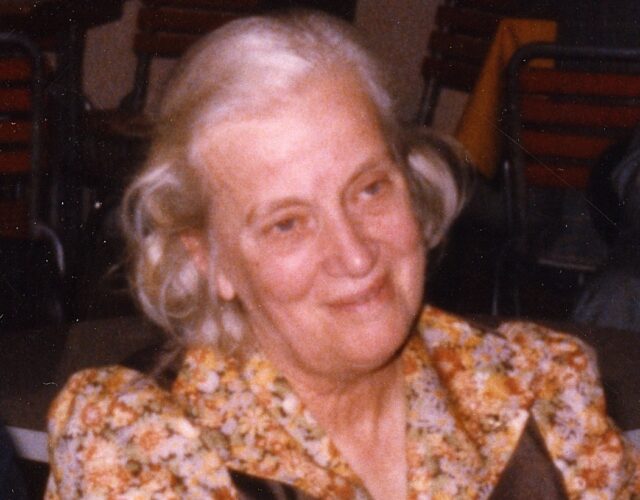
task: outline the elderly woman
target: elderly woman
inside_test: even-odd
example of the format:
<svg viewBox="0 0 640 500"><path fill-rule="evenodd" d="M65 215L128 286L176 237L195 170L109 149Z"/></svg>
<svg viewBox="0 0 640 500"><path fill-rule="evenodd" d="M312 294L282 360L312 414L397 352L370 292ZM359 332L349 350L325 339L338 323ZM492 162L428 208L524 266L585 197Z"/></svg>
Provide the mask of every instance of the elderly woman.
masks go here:
<svg viewBox="0 0 640 500"><path fill-rule="evenodd" d="M379 69L348 26L314 13L237 20L207 37L187 54L170 81L158 114L156 132L146 165L127 192L123 215L133 261L132 282L144 312L185 345L184 361L169 393L141 374L119 367L85 371L73 377L50 410L51 473L47 498L234 498L241 477L287 485L302 494L322 498L487 498L498 487L528 425L533 427L551 461L561 490L571 498L625 498L639 490L637 458L605 414L603 395L589 350L569 337L524 323L504 324L497 332L485 331L438 310L421 306L427 249L438 243L460 204L461 195L452 167L454 149L426 133L408 133L399 126Z"/></svg>

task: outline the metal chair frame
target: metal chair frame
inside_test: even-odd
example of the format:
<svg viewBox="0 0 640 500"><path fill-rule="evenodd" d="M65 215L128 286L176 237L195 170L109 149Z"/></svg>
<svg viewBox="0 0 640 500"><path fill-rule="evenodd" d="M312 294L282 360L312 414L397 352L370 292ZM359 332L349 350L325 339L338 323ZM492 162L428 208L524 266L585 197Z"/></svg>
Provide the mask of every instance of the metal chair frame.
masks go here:
<svg viewBox="0 0 640 500"><path fill-rule="evenodd" d="M600 60L611 61L640 61L640 49L566 46L550 43L532 43L519 48L511 58L507 70L506 120L508 140L506 151L508 157L502 164L504 205L507 225L507 240L502 249L497 263L494 284L492 311L495 314L505 314L502 305L504 294L511 292L513 296L514 307L511 313L520 314L519 279L517 269L513 267L513 260L533 260L533 256L529 255L527 244L527 180L525 170L525 158L528 153L521 144L521 133L523 129L520 84L519 80L522 68L533 59L550 59L556 61L567 61L571 60L587 62ZM595 271L595 265L571 270L581 273ZM640 105L640 90L634 98ZM511 282L508 286L505 281Z"/></svg>

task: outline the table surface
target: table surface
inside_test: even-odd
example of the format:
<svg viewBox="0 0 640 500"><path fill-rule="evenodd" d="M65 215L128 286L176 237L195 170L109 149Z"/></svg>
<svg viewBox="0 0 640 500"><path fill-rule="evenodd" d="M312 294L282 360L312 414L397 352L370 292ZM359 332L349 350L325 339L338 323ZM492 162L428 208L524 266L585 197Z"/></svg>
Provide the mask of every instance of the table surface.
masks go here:
<svg viewBox="0 0 640 500"><path fill-rule="evenodd" d="M158 344L162 338L158 330L139 317L118 317L109 319L81 322L67 327L18 332L0 332L0 420L8 425L35 430L45 430L46 416L49 405L71 374L83 368L121 363L137 352Z"/></svg>

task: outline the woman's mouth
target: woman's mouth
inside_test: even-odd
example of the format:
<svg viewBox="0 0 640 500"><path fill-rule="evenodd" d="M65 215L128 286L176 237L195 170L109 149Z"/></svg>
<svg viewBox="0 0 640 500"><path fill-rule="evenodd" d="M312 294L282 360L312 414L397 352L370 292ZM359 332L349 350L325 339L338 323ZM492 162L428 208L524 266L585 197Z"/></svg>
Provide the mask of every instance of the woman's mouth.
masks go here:
<svg viewBox="0 0 640 500"><path fill-rule="evenodd" d="M379 302L386 294L388 287L388 281L385 276L381 276L368 285L356 291L348 293L329 302L330 306L337 309L348 310L356 310L366 308Z"/></svg>

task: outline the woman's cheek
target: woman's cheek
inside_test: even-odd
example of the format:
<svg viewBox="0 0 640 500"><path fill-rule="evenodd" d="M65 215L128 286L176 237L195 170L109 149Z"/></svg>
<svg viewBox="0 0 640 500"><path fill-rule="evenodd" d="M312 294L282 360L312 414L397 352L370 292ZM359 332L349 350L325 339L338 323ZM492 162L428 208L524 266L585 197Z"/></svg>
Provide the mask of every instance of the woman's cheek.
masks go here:
<svg viewBox="0 0 640 500"><path fill-rule="evenodd" d="M271 255L265 254L253 261L252 266L254 276L257 280L258 289L262 290L262 294L279 301L300 299L307 295L313 284L316 266L312 252L306 250L285 256Z"/></svg>
<svg viewBox="0 0 640 500"><path fill-rule="evenodd" d="M375 238L386 242L398 251L403 251L410 252L418 247L422 247L423 243L422 234L419 224L412 212L407 206L400 210L390 211L378 220L369 222L369 227L374 228L376 233Z"/></svg>

